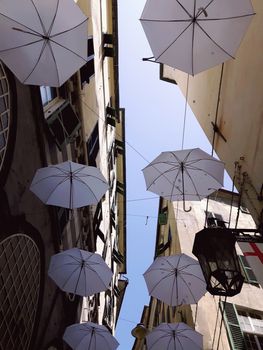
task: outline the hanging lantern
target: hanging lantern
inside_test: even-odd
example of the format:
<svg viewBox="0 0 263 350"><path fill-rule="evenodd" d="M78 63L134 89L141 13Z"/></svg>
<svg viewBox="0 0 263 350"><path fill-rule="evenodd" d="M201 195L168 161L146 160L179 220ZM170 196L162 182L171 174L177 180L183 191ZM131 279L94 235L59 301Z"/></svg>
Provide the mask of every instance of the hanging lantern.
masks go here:
<svg viewBox="0 0 263 350"><path fill-rule="evenodd" d="M241 273L239 261L235 248L235 243L236 241L234 233L229 229L221 228L205 228L197 233L195 239L193 247L193 253L198 259L202 269L207 285L207 289L212 295L229 296L234 296L240 292L243 284L244 278Z"/></svg>

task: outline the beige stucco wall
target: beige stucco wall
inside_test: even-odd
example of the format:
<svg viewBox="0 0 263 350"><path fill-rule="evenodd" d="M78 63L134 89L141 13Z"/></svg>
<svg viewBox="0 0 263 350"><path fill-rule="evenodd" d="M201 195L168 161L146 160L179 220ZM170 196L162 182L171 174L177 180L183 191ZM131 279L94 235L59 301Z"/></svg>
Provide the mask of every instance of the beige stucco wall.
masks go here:
<svg viewBox="0 0 263 350"><path fill-rule="evenodd" d="M192 210L189 212L184 212L181 203L174 203L174 211L176 220L178 236L180 242L181 252L196 258L192 253L193 244L196 233L204 228L205 218L205 212L207 204L207 198L199 202L187 202L186 207L191 206ZM205 296L201 298L198 304L196 325L195 329L203 335L203 345L205 350L211 349L213 341L216 322L216 317L218 308L219 296L214 297L207 292ZM244 283L242 289L241 293L233 297L228 297L227 302L249 309L258 310L263 312L263 289L250 284ZM230 213L230 195L227 202L215 194L210 197L208 204L208 211L222 215L224 221L228 222ZM238 222L237 228L254 228L255 225L251 215L240 212ZM225 329L223 325L219 349L224 350L230 349ZM236 224L237 212L237 204L232 209L230 228L234 228ZM217 329L214 344L214 349L217 344L221 318L220 312L217 322ZM192 316L194 319L196 311L196 306L192 305ZM237 250L238 254L242 254L240 249L237 244Z"/></svg>
<svg viewBox="0 0 263 350"><path fill-rule="evenodd" d="M224 65L219 107L217 119L217 125L225 138L226 142L217 134L215 140L215 149L220 159L224 161L228 173L233 178L235 171L235 162L240 168L240 176L236 176L236 187L240 190L243 185L243 200L251 212L256 222L260 222L260 217L263 206L263 202L258 200L262 185L263 153L263 101L262 97L263 85L263 57L262 53L263 41L263 3L259 0L252 1L256 13L236 55L236 59L227 61ZM215 122L216 111L221 72L221 65L189 78L189 87L188 102L192 110L211 143L213 138L213 128L211 122ZM164 65L163 72L163 77L175 80L185 96L187 75Z"/></svg>

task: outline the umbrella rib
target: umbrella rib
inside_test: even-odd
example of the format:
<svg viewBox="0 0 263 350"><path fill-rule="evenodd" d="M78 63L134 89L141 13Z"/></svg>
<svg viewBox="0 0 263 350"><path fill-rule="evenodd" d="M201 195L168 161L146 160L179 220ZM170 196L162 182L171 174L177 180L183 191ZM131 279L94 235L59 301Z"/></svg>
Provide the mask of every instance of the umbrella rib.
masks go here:
<svg viewBox="0 0 263 350"><path fill-rule="evenodd" d="M34 186L41 183L41 182L51 178L58 178L63 177L61 178L67 179L68 177L64 175L49 175L45 177L43 177L37 181L32 184L32 186Z"/></svg>
<svg viewBox="0 0 263 350"><path fill-rule="evenodd" d="M202 278L197 276L194 274L189 273L185 272L184 272L180 274L184 276L189 276L193 277L198 280L204 283L205 284L204 278L203 280Z"/></svg>
<svg viewBox="0 0 263 350"><path fill-rule="evenodd" d="M42 34L33 29L18 21L2 13L0 13L0 15L16 23L17 24L22 26L33 32L38 35L42 37Z"/></svg>
<svg viewBox="0 0 263 350"><path fill-rule="evenodd" d="M53 38L66 33L75 29L80 26L87 21L88 21L88 18L85 18L82 22L73 27L63 31L56 34L51 35L50 38Z"/></svg>
<svg viewBox="0 0 263 350"><path fill-rule="evenodd" d="M6 49L0 50L0 53L6 52L12 50L18 49L20 48L29 46L42 41L44 39L40 38L42 39L36 40L36 41L21 45L19 45L19 46Z"/></svg>
<svg viewBox="0 0 263 350"><path fill-rule="evenodd" d="M197 168L192 168L189 170L193 170L203 172L205 174L207 174L212 178L218 182L219 182L217 178L213 175L207 172L203 169ZM184 169L187 171L188 169L189 168ZM190 175L189 176L190 178Z"/></svg>
<svg viewBox="0 0 263 350"><path fill-rule="evenodd" d="M72 53L76 56L80 58L86 63L88 61L86 60L88 59L84 58L72 50L65 46L59 43L51 38L49 38L49 41L59 46L68 51Z"/></svg>
<svg viewBox="0 0 263 350"><path fill-rule="evenodd" d="M51 53L52 57L54 61L56 72L57 76L57 80L59 83L59 74L58 67L55 56L54 57L54 53L51 46L50 41L53 41L49 39L48 43Z"/></svg>
<svg viewBox="0 0 263 350"><path fill-rule="evenodd" d="M187 168L185 168L185 172L188 176L191 182L196 193L195 194L199 199L200 201L201 199L200 194L198 192L195 184L189 173Z"/></svg>
<svg viewBox="0 0 263 350"><path fill-rule="evenodd" d="M51 22L49 29L47 33L48 38L49 37L52 29L53 29L54 23L57 15L59 3L59 0L57 0L56 8L55 13Z"/></svg>
<svg viewBox="0 0 263 350"><path fill-rule="evenodd" d="M157 339L153 342L151 348L149 348L149 350L158 343L161 339L169 337L167 338L170 338L170 334L165 330L159 330L157 331L162 332L166 334L162 335ZM155 330L151 331L154 332L154 331Z"/></svg>
<svg viewBox="0 0 263 350"><path fill-rule="evenodd" d="M211 0L203 9L203 11L200 11L200 12L196 17L197 20L199 16L212 4L215 0Z"/></svg>
<svg viewBox="0 0 263 350"><path fill-rule="evenodd" d="M180 274L179 276L187 288L191 295L194 301L197 303L196 297L195 296L192 292L192 291L184 279Z"/></svg>
<svg viewBox="0 0 263 350"><path fill-rule="evenodd" d="M24 84L32 74L37 66L44 51L47 45L47 40L44 40L43 45L38 58L36 62L31 71L23 81Z"/></svg>
<svg viewBox="0 0 263 350"><path fill-rule="evenodd" d="M200 344L198 344L191 339L190 337L186 336L183 334L179 335L183 338L187 339L193 343L194 345L198 347L198 349L202 350L203 348L198 345Z"/></svg>
<svg viewBox="0 0 263 350"><path fill-rule="evenodd" d="M46 203L50 198L51 196L60 185L66 181L67 181L67 178L64 179L54 187L54 188L49 194L46 200Z"/></svg>
<svg viewBox="0 0 263 350"><path fill-rule="evenodd" d="M235 57L230 54L223 48L217 43L213 40L211 36L206 32L198 22L196 22L196 24L209 39L221 50L230 57L234 59L234 58Z"/></svg>
<svg viewBox="0 0 263 350"><path fill-rule="evenodd" d="M140 21L145 22L154 22L169 23L176 23L191 22L191 18L189 19L182 19L178 20L174 19L175 20L170 20L160 19L162 20L156 19L140 19Z"/></svg>
<svg viewBox="0 0 263 350"><path fill-rule="evenodd" d="M74 272L73 270L71 273L65 281L62 286L63 289L65 286L71 278L74 273L78 270L79 266L77 266L75 270L74 268Z"/></svg>
<svg viewBox="0 0 263 350"><path fill-rule="evenodd" d="M194 42L195 26L195 22L193 22L192 33L192 47L191 45L192 53L192 57L191 55L192 60L191 64L192 70L192 75L194 75ZM196 6L196 0L194 2L194 14L195 16ZM187 104L187 99L186 102Z"/></svg>
<svg viewBox="0 0 263 350"><path fill-rule="evenodd" d="M204 22L209 21L213 21L228 20L237 19L241 18L248 17L255 15L254 11L253 13L249 14L242 15L229 17L213 18L203 18L198 19L198 22L202 21Z"/></svg>
<svg viewBox="0 0 263 350"><path fill-rule="evenodd" d="M44 34L46 35L46 32L45 27L39 12L34 2L32 1L34 0L30 0L36 12L40 23Z"/></svg>
<svg viewBox="0 0 263 350"><path fill-rule="evenodd" d="M180 337L177 337L178 343L179 343L182 350L184 350L184 348L179 338Z"/></svg>
<svg viewBox="0 0 263 350"><path fill-rule="evenodd" d="M180 6L188 15L190 18L194 18L193 17L186 9L178 0L175 1L180 5Z"/></svg>
<svg viewBox="0 0 263 350"><path fill-rule="evenodd" d="M75 180L81 183L87 187L91 192L97 201L99 201L98 197L96 196L94 192L89 185L82 180L78 177L76 178L75 179ZM104 184L108 184L99 178L94 176L92 176L98 180L99 180Z"/></svg>
<svg viewBox="0 0 263 350"><path fill-rule="evenodd" d="M181 38L181 36L192 24L192 22L190 22L190 24L186 26L186 28L174 39L162 53L157 57L156 58L157 61L171 46L177 41L177 38L178 40L180 36Z"/></svg>

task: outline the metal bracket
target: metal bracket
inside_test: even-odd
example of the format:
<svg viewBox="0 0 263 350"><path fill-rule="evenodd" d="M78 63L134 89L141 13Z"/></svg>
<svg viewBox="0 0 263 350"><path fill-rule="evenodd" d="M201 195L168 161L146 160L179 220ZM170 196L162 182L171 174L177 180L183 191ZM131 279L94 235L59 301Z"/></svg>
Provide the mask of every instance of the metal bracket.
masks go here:
<svg viewBox="0 0 263 350"><path fill-rule="evenodd" d="M221 132L218 126L212 121L211 123L213 127L214 132L215 132L226 142L227 142L226 138L224 136Z"/></svg>

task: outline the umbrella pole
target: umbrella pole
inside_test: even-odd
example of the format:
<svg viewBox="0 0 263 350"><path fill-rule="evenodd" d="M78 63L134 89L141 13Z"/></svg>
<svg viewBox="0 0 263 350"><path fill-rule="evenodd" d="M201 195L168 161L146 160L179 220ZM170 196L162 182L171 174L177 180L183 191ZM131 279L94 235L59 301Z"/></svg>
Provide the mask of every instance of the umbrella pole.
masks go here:
<svg viewBox="0 0 263 350"><path fill-rule="evenodd" d="M191 207L188 209L186 209L185 202L184 184L184 164L182 161L181 165L182 179L182 190L183 194L182 192L183 196L183 210L186 212L190 212L192 208Z"/></svg>

